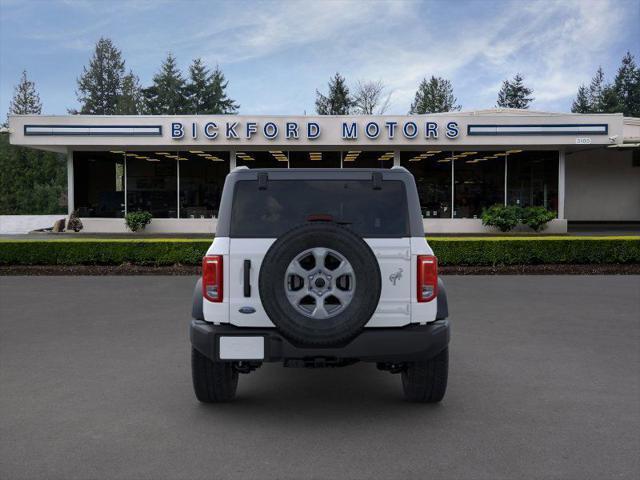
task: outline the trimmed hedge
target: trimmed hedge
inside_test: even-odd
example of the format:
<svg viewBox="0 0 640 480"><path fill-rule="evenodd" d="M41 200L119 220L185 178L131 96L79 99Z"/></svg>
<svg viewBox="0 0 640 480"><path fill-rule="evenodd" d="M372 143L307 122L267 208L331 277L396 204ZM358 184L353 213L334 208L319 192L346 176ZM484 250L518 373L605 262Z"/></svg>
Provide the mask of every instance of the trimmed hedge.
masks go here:
<svg viewBox="0 0 640 480"><path fill-rule="evenodd" d="M474 265L481 266L535 264L589 264L640 263L640 237L549 237L441 237L429 239L429 243L438 257L440 265ZM211 240L183 239L65 239L61 240L0 240L0 265L119 265L125 263L140 265L199 265L202 257L211 244Z"/></svg>

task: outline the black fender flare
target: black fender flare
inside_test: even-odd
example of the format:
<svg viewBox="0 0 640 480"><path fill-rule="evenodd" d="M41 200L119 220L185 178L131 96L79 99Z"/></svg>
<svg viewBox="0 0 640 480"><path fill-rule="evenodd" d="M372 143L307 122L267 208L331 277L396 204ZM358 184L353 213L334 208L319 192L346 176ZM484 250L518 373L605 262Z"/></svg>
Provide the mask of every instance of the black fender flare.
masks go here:
<svg viewBox="0 0 640 480"><path fill-rule="evenodd" d="M192 318L196 320L204 320L203 307L202 281L202 277L201 276L197 281L194 289L192 307Z"/></svg>
<svg viewBox="0 0 640 480"><path fill-rule="evenodd" d="M438 276L438 286L437 305L437 309L436 320L442 320L447 318L449 314L448 309L448 304L446 292L443 280Z"/></svg>

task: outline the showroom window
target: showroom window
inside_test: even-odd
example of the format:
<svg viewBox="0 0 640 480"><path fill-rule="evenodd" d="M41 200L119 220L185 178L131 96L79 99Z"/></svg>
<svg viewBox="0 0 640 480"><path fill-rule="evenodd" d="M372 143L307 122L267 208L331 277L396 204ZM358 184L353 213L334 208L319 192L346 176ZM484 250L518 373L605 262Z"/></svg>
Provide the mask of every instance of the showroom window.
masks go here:
<svg viewBox="0 0 640 480"><path fill-rule="evenodd" d="M229 171L229 154L225 152L195 151L178 152L178 166L180 209L179 218L208 218L217 217L222 190L226 176Z"/></svg>
<svg viewBox="0 0 640 480"><path fill-rule="evenodd" d="M174 155L161 155L154 152L127 152L126 174L127 178L127 211L148 211L156 218L177 218L177 160Z"/></svg>
<svg viewBox="0 0 640 480"><path fill-rule="evenodd" d="M288 155L287 151L276 150L272 151L241 151L236 153L236 166L246 166L249 168L288 168L289 164Z"/></svg>
<svg viewBox="0 0 640 480"><path fill-rule="evenodd" d="M321 151L289 151L289 161L290 168L340 168L341 157L341 152L337 151Z"/></svg>
<svg viewBox="0 0 640 480"><path fill-rule="evenodd" d="M73 156L74 180L74 198L75 206L81 217L91 217L122 218L125 212L124 183L124 177L125 173L123 152L74 152Z"/></svg>
<svg viewBox="0 0 640 480"><path fill-rule="evenodd" d="M483 209L496 204L504 204L505 166L505 160L506 152L476 151L454 152L453 158L454 184L454 218L480 218Z"/></svg>
<svg viewBox="0 0 640 480"><path fill-rule="evenodd" d="M543 206L548 209L557 212L558 204L558 172L559 156L557 151L532 151L512 150L508 152L507 177L507 203L524 207L531 206Z"/></svg>
<svg viewBox="0 0 640 480"><path fill-rule="evenodd" d="M452 214L451 204L452 200L451 192L452 186L452 151L426 150L425 151L401 152L401 165L409 170L415 177L423 218L451 218Z"/></svg>
<svg viewBox="0 0 640 480"><path fill-rule="evenodd" d="M342 168L391 168L393 165L394 151L368 151L353 150L342 152Z"/></svg>

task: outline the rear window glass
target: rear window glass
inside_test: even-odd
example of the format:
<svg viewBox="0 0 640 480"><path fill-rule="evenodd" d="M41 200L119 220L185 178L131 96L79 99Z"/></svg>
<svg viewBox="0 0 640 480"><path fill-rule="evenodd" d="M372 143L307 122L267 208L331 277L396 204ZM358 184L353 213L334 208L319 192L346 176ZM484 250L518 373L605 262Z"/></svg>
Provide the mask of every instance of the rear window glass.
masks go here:
<svg viewBox="0 0 640 480"><path fill-rule="evenodd" d="M296 226L314 219L330 220L347 226L363 237L401 237L408 236L409 227L407 201L404 185L402 181L383 181L381 189L374 190L371 181L357 180L269 180L266 190L259 190L257 181L239 181L235 186L230 233L232 237L256 237L271 238L279 236Z"/></svg>

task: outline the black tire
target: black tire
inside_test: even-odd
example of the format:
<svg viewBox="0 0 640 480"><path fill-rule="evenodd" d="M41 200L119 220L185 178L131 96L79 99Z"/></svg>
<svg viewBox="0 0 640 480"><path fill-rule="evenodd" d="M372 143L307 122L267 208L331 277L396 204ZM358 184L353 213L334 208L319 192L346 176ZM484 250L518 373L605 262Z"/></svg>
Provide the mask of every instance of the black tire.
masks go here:
<svg viewBox="0 0 640 480"><path fill-rule="evenodd" d="M412 402L433 403L441 402L446 392L448 375L448 348L446 348L434 357L427 361L410 363L405 370L401 373L402 383L405 399Z"/></svg>
<svg viewBox="0 0 640 480"><path fill-rule="evenodd" d="M234 370L232 363L226 362L215 362L204 356L193 347L191 359L192 367L192 376L194 391L197 398L200 402L209 403L218 403L230 401L234 399L236 392L238 380L238 372Z"/></svg>
<svg viewBox="0 0 640 480"><path fill-rule="evenodd" d="M348 228L331 223L319 222L301 225L289 231L274 242L266 254L262 263L259 276L259 290L262 303L268 316L286 338L299 345L315 346L319 347L344 344L359 334L376 310L379 301L381 289L381 275L376 257L365 241ZM345 257L352 266L356 282L356 287L350 304L341 312L332 317L320 321L308 317L297 311L287 299L284 284L286 270L290 262L303 251L317 247L322 247L335 250Z"/></svg>

